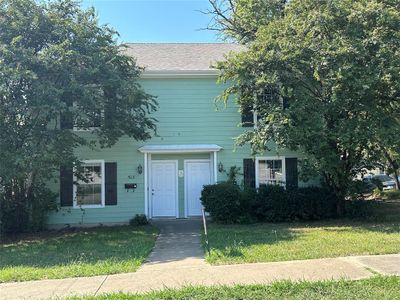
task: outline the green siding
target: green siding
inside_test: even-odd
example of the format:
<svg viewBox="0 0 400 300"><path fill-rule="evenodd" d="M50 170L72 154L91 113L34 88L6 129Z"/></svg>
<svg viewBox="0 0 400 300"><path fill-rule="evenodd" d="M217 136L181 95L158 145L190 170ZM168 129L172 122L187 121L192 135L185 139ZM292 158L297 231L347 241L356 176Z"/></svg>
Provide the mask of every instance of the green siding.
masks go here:
<svg viewBox="0 0 400 300"><path fill-rule="evenodd" d="M240 115L233 101L225 108L222 103L215 104L214 100L216 96L220 94L224 87L216 84L215 79L143 79L141 83L146 91L158 97L159 109L153 116L158 120L157 136L145 142L138 142L126 137L121 138L112 148L93 151L86 149L79 149L78 154L83 159L103 159L107 162L117 162L118 174L118 205L101 208L95 208L82 210L73 208L67 209L63 208L49 216L49 224L74 224L82 222L89 224L94 223L126 222L136 214L145 213L144 194L144 173L137 175L137 167L140 163L144 167L144 155L136 149L146 144L217 144L223 148L218 154L218 162L222 162L226 170L235 165L242 167L242 159L250 156L250 150L248 146L235 148L234 140L244 129L238 126L240 122ZM180 157L176 156L179 162L179 169L183 169L183 159L189 159L197 156L182 154ZM124 188L124 183L137 183L137 189L133 192L127 192ZM180 216L184 216L183 195L183 189L179 188L180 207ZM280 151L281 155L297 156L295 152ZM218 173L218 181L224 180L226 176L222 173ZM162 159L171 159L172 155L161 155ZM179 185L183 187L183 178L179 178ZM277 153L273 151L269 154L274 157Z"/></svg>

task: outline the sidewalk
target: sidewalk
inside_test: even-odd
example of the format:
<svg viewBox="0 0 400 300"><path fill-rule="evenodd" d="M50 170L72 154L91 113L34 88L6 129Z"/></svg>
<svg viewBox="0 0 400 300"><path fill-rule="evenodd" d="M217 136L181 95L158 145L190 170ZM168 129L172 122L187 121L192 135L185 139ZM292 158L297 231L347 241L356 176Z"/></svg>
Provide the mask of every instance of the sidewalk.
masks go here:
<svg viewBox="0 0 400 300"><path fill-rule="evenodd" d="M178 262L178 264L170 263L155 265L145 265L135 273L131 273L102 276L35 281L15 283L6 283L0 284L0 299L42 299L61 298L71 295L91 295L116 292L140 293L168 288L178 288L190 285L205 285L264 284L279 280L324 280L345 278L350 279L358 279L367 278L374 275L374 272L387 275L400 275L400 254L394 255L364 256L296 261L264 263L234 265L214 266L206 265L206 263L190 266L192 260Z"/></svg>
<svg viewBox="0 0 400 300"><path fill-rule="evenodd" d="M360 256L280 262L231 265L211 266L204 261L200 241L200 232L197 224L184 221L173 223L163 221L159 224L160 234L154 249L147 262L136 273L130 273L100 276L10 283L0 284L0 299L45 299L62 298L72 295L96 295L115 292L140 293L168 288L179 288L189 285L206 285L265 284L278 280L308 280L313 281L345 278L346 279L359 279L371 277L377 273L387 275L400 275L400 254L372 256Z"/></svg>

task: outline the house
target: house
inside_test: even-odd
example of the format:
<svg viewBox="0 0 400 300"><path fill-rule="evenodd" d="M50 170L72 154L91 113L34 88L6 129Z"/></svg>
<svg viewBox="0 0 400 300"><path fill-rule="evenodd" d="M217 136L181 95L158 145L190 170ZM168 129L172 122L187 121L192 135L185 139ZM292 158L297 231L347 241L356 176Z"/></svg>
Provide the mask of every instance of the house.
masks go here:
<svg viewBox="0 0 400 300"><path fill-rule="evenodd" d="M82 148L77 151L84 164L85 172L94 179L89 182L82 182L78 185L73 184L74 179L71 172L61 170L60 191L60 210L49 215L49 224L90 224L125 223L136 214L145 214L150 218L164 217L185 218L200 215L202 206L199 198L203 185L226 180L226 171L232 166L240 167L243 173L238 181L257 186L263 183L269 183L297 185L297 153L286 150L272 151L252 159L250 146L236 147L234 138L250 128L241 126L242 120L249 120L248 116L241 116L233 100L225 107L223 103L215 103L214 98L220 94L224 86L216 82L218 72L209 66L214 62L223 59L225 54L231 51L240 51L242 47L235 44L130 44L127 53L138 59L137 63L146 68L140 81L146 92L157 96L159 107L154 116L158 121L157 125L158 129L157 135L144 142L137 142L130 138L122 138L111 148L94 151Z"/></svg>

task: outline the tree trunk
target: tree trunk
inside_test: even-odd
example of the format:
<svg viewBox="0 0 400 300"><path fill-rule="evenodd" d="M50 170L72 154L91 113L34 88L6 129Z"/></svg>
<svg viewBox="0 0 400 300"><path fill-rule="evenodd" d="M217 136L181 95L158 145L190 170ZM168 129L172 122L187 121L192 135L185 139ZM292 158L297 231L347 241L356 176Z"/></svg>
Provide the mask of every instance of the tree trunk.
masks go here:
<svg viewBox="0 0 400 300"><path fill-rule="evenodd" d="M399 166L397 162L393 159L387 151L384 151L386 158L392 169L395 176L394 177L398 191L400 189L399 172Z"/></svg>
<svg viewBox="0 0 400 300"><path fill-rule="evenodd" d="M336 205L336 212L338 217L343 217L345 213L345 199L342 197L338 197Z"/></svg>

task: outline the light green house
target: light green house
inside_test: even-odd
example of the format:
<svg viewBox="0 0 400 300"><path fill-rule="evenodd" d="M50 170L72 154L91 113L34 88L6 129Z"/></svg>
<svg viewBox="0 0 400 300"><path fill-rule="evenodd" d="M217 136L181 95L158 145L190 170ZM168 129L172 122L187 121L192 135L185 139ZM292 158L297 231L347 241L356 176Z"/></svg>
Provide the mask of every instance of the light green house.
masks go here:
<svg viewBox="0 0 400 300"><path fill-rule="evenodd" d="M213 101L225 87L216 82L218 72L209 66L217 60L222 60L228 51L241 51L241 46L233 44L130 44L127 53L137 59L137 63L146 68L140 83L148 93L156 96L160 107L153 117L157 119L158 134L146 142L137 142L130 138L122 138L112 148L95 151L80 148L78 153L85 165L86 173L93 179L88 183L82 182L78 185L73 184L72 173L65 172L61 174L60 187L60 210L50 214L48 223L54 225L62 225L126 223L137 214L145 214L150 218L164 217L177 218L185 218L201 215L200 195L203 185L226 180L226 171L232 166L240 167L244 175L239 177L239 182L257 186L263 183L272 183L297 185L297 153L283 150L275 151L253 158L249 146L239 147L235 146L234 138L249 128L242 125L243 116L238 111L238 107L232 102L226 107Z"/></svg>

